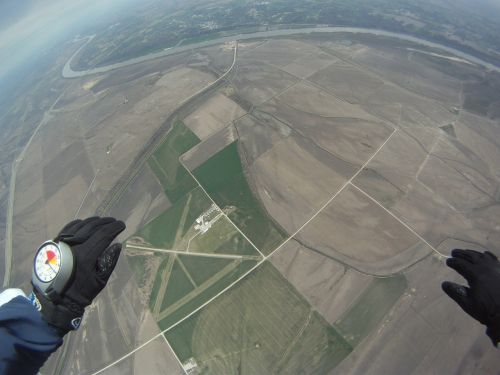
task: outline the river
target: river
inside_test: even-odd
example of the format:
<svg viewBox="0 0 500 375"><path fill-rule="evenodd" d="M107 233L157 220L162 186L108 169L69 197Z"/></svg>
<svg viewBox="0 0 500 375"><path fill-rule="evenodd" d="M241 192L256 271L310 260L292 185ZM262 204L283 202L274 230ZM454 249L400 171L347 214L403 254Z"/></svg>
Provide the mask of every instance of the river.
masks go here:
<svg viewBox="0 0 500 375"><path fill-rule="evenodd" d="M308 28L286 29L274 30L245 34L239 34L173 48L130 59L125 61L86 70L76 71L71 68L71 64L76 55L92 41L93 36L72 55L63 68L62 75L65 78L77 78L95 74L104 73L116 69L175 54L194 49L220 44L237 40L241 41L252 39L320 33L340 33L367 34L395 38L442 50L452 54L468 61L482 66L490 70L495 71L500 73L500 67L484 61L476 57L456 49L405 34L367 28L347 27L310 27Z"/></svg>

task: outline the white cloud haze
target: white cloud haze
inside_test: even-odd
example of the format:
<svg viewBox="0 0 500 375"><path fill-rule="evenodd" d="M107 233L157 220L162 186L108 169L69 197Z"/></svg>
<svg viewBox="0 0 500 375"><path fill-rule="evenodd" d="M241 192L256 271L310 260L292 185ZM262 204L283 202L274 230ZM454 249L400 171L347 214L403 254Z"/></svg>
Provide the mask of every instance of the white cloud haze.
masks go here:
<svg viewBox="0 0 500 375"><path fill-rule="evenodd" d="M0 32L0 69L0 79L9 73L12 69L43 52L45 46L60 38L71 40L75 35L64 35L76 25L93 19L97 16L108 11L118 4L121 0L57 0L55 1L40 1L23 17Z"/></svg>

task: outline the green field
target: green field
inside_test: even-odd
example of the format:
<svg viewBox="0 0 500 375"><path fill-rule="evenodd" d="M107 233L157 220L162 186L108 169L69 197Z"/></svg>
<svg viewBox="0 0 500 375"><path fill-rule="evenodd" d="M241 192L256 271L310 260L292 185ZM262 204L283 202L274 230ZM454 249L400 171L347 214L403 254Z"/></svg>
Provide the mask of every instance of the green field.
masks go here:
<svg viewBox="0 0 500 375"><path fill-rule="evenodd" d="M154 282L151 291L147 294L149 294L149 306L151 310L154 310L157 300L161 285L162 277L166 272L167 268L172 260L170 256L161 254L161 263L156 272L157 277L154 278ZM158 255L156 254L153 256L158 257Z"/></svg>
<svg viewBox="0 0 500 375"><path fill-rule="evenodd" d="M222 262L218 259L205 257L198 257L186 255L177 255L189 270L189 275L191 279L196 280L197 287L185 294L173 304L156 316L159 326L163 330L168 328L192 312L235 281L253 267L258 262L251 260L231 260L228 262ZM179 289L188 290L192 285L190 281L183 277L178 279L171 277L168 283L175 289ZM176 297L180 296L179 291L175 290Z"/></svg>
<svg viewBox="0 0 500 375"><path fill-rule="evenodd" d="M197 285L200 285L206 281L220 270L232 263L235 260L231 259L203 258L197 257L191 257L187 256L183 258L183 263L187 271L191 274L193 279Z"/></svg>
<svg viewBox="0 0 500 375"><path fill-rule="evenodd" d="M356 346L369 334L376 328L398 300L407 288L407 281L403 274L395 277L376 279L369 285L353 304L335 324L338 330L346 339L351 345Z"/></svg>
<svg viewBox="0 0 500 375"><path fill-rule="evenodd" d="M287 238L284 231L270 219L266 211L254 195L246 179L237 148L238 144L234 142L208 160L192 172L212 198L222 209L227 208L230 212L228 216L251 240L262 252L268 254Z"/></svg>
<svg viewBox="0 0 500 375"><path fill-rule="evenodd" d="M197 218L202 215L213 207L209 197L198 187L189 193L175 204L137 232L133 237L155 248L183 251L188 249L193 252L240 255L258 260L261 256L251 244L225 216L215 209L210 216L216 221L204 234L195 228Z"/></svg>
<svg viewBox="0 0 500 375"><path fill-rule="evenodd" d="M331 326L324 319L319 313L313 311L313 316L306 329L295 342L294 346L283 358L276 367L275 373L280 374L325 374L338 364L351 353L352 348L340 334Z"/></svg>
<svg viewBox="0 0 500 375"><path fill-rule="evenodd" d="M164 294L163 302L161 306L161 312L176 302L195 289L195 287L190 280L188 276L184 271L180 264L178 257L176 257L170 276L165 295Z"/></svg>
<svg viewBox="0 0 500 375"><path fill-rule="evenodd" d="M187 245L187 240L184 236L193 225L197 217L211 207L212 203L207 195L198 187L187 194L166 211L142 228L136 235L153 246L168 249L186 250Z"/></svg>
<svg viewBox="0 0 500 375"><path fill-rule="evenodd" d="M191 241L190 247L190 251L209 252L227 254L236 254L252 256L260 256L256 250L232 224L226 217L221 217L212 227L210 230L203 234L201 234Z"/></svg>
<svg viewBox="0 0 500 375"><path fill-rule="evenodd" d="M172 128L169 132L164 143L155 151L148 161L149 165L158 178L164 189L166 194L171 202L175 202L184 197L184 195L197 186L194 180L184 168L179 161L179 157L199 143L200 139L188 128L180 120L176 120Z"/></svg>
<svg viewBox="0 0 500 375"><path fill-rule="evenodd" d="M194 346L193 338L196 331L202 310L191 316L191 317L172 329L168 330L165 335L171 345L173 343L173 349L176 355L183 364L188 360L193 357L197 359L195 354L193 351L193 344ZM202 372L204 375L206 372Z"/></svg>
<svg viewBox="0 0 500 375"><path fill-rule="evenodd" d="M326 374L342 361L352 350L350 344L330 325L322 318L278 271L267 262L242 281L191 317L165 333L176 354L183 363L192 358L196 359L201 374L210 375L233 374Z"/></svg>
<svg viewBox="0 0 500 375"><path fill-rule="evenodd" d="M258 261L241 258L222 259L210 257L158 252L128 248L125 252L129 264L137 281L139 289L161 329L166 329L213 297L253 267Z"/></svg>

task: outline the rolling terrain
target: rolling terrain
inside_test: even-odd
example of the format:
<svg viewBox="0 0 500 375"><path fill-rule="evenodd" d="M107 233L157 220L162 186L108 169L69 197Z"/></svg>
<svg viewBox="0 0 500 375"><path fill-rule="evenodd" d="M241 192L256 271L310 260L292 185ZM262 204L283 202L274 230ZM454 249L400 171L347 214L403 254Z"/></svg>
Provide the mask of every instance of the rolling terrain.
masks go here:
<svg viewBox="0 0 500 375"><path fill-rule="evenodd" d="M254 39L207 46L83 77L64 80L59 74L67 60L58 62L56 82L61 88L17 162L11 201L12 257L8 283L27 288L33 249L71 219L100 213L126 219L123 254L107 288L89 308L82 326L42 370L42 374L214 374L389 374L462 373L487 374L500 365L499 359L478 324L468 318L439 290L440 281L458 279L443 263L453 247L486 248L500 256L500 228L494 224L498 214L500 116L496 110L499 74L445 51L386 36L343 33L324 33ZM80 46L72 45L65 54L68 59Z"/></svg>

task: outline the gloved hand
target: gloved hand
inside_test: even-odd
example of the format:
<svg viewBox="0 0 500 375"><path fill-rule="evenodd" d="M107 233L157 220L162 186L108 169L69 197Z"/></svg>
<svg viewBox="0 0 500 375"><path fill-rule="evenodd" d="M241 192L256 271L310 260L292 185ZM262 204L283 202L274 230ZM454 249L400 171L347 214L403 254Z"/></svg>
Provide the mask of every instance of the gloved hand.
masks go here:
<svg viewBox="0 0 500 375"><path fill-rule="evenodd" d="M105 286L115 267L121 251L121 244L111 244L116 237L125 229L125 224L113 218L106 218L92 217L85 220L75 220L66 225L54 240L56 242L62 241L70 246L75 260L75 268L72 278L58 300L50 300L34 287L34 293L37 298L42 315L48 323L58 328L65 334L69 329L77 329L85 308L89 305Z"/></svg>
<svg viewBox="0 0 500 375"><path fill-rule="evenodd" d="M452 257L446 260L446 264L451 268L455 270L467 280L469 287L446 281L442 284L442 288L446 294L450 297L467 313L482 324L487 327L486 333L491 339L495 347L500 340L500 263L495 255L487 251L483 253L472 250L462 250L456 249L451 252Z"/></svg>

